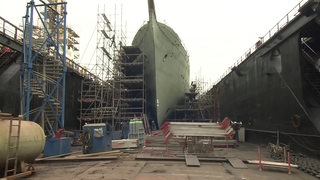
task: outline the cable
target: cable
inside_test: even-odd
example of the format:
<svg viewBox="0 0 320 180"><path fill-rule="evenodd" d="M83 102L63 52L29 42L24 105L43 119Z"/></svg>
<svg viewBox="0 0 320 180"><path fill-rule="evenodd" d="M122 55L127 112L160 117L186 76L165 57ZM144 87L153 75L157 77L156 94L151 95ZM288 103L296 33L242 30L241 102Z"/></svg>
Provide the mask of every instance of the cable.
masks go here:
<svg viewBox="0 0 320 180"><path fill-rule="evenodd" d="M86 46L84 52L83 52L80 60L79 61L80 64L83 59L84 55L86 52L92 39L95 32L96 32L97 26L95 26L90 37L89 41Z"/></svg>
<svg viewBox="0 0 320 180"><path fill-rule="evenodd" d="M310 147L307 147L309 146L304 143L305 142L300 142L296 139L298 138L295 138L290 135L287 136L292 140L298 145L303 148L311 152L313 152L317 154L319 154L319 149L314 149Z"/></svg>

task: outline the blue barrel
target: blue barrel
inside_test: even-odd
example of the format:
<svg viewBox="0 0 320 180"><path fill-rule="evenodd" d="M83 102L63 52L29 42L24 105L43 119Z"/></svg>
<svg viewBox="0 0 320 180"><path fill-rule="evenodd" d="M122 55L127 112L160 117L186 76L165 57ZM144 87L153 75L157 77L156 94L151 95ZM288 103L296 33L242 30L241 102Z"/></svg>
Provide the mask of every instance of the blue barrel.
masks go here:
<svg viewBox="0 0 320 180"><path fill-rule="evenodd" d="M102 152L108 151L112 150L112 136L111 129L104 123L96 123L94 124L87 124L83 126L83 152L84 154Z"/></svg>

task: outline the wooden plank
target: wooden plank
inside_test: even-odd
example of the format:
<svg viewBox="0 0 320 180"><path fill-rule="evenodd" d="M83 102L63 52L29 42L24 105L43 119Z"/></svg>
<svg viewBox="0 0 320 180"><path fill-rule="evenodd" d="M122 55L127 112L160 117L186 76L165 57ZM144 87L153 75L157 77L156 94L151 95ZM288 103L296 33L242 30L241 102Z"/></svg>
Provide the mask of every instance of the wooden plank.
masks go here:
<svg viewBox="0 0 320 180"><path fill-rule="evenodd" d="M0 178L0 180L12 180L25 177L30 176L32 173L32 171L27 171L13 175L2 178Z"/></svg>
<svg viewBox="0 0 320 180"><path fill-rule="evenodd" d="M190 167L200 167L200 163L197 157L198 156L192 155L185 155L185 157L186 165Z"/></svg>
<svg viewBox="0 0 320 180"><path fill-rule="evenodd" d="M80 155L65 157L68 158L75 158L90 157L105 157L114 156L118 156L118 157L124 154L122 153L124 152L117 152L119 153L105 154L90 156L86 156Z"/></svg>
<svg viewBox="0 0 320 180"><path fill-rule="evenodd" d="M86 154L78 155L78 157L89 157L94 156L105 155L110 154L111 155L115 153L116 154L121 153L121 151L119 150L112 150L114 151L110 151L102 152L94 153Z"/></svg>
<svg viewBox="0 0 320 180"><path fill-rule="evenodd" d="M112 149L116 149L129 148L137 148L138 146L138 139L124 139L120 140L112 140Z"/></svg>
<svg viewBox="0 0 320 180"><path fill-rule="evenodd" d="M158 156L154 156L142 154L137 154L139 155L136 155L135 159L138 160L156 160L171 161L184 161L185 158L183 157L172 157Z"/></svg>
<svg viewBox="0 0 320 180"><path fill-rule="evenodd" d="M168 131L167 134L173 134L173 135L178 137L181 136L188 136L207 137L224 137L228 135L234 131L232 127L231 126L227 126L227 128L223 129L219 128L202 126L194 126L178 125L180 126L170 124L168 127Z"/></svg>
<svg viewBox="0 0 320 180"><path fill-rule="evenodd" d="M221 125L217 123L213 123L197 122L170 122L169 126L170 125L171 126L175 125L182 126L180 125L187 126L191 126L202 127L200 126L205 127L221 127Z"/></svg>
<svg viewBox="0 0 320 180"><path fill-rule="evenodd" d="M54 161L84 161L89 160L87 161L92 160L114 160L118 158L118 156L109 156L103 157L104 156L100 157L81 157L65 158L54 158L43 160L44 161L49 161L47 162L51 161L49 162Z"/></svg>
<svg viewBox="0 0 320 180"><path fill-rule="evenodd" d="M76 151L74 152L63 154L52 156L41 158L39 158L35 159L35 162L39 162L40 161L49 159L54 158L67 156L78 153L81 153L83 151Z"/></svg>
<svg viewBox="0 0 320 180"><path fill-rule="evenodd" d="M169 149L166 147L145 147L144 146L143 151L166 151Z"/></svg>
<svg viewBox="0 0 320 180"><path fill-rule="evenodd" d="M247 165L244 164L243 161L237 158L228 158L228 160L233 167L239 169L244 169L248 168Z"/></svg>
<svg viewBox="0 0 320 180"><path fill-rule="evenodd" d="M0 117L12 117L12 114L8 113L0 113Z"/></svg>
<svg viewBox="0 0 320 180"><path fill-rule="evenodd" d="M277 162L269 161L261 161L261 164L265 165L276 166L288 167L288 163ZM257 160L247 160L248 163L255 164L259 164L259 161ZM293 167L297 168L299 166L295 164L290 164L291 167Z"/></svg>
<svg viewBox="0 0 320 180"><path fill-rule="evenodd" d="M173 156L175 157L169 156L171 157L158 156L154 156L141 154L137 154L135 158L135 160L144 160L144 161L148 160L152 160L167 161L185 161L185 157L181 157ZM228 161L224 158L199 158L197 159L201 162L226 162Z"/></svg>

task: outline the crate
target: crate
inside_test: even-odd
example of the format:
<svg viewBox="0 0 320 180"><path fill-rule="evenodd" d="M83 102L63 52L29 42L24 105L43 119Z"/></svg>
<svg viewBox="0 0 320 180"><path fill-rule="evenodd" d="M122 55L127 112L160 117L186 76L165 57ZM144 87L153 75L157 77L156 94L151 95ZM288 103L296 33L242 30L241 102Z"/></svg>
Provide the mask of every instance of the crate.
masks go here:
<svg viewBox="0 0 320 180"><path fill-rule="evenodd" d="M47 138L46 140L44 149L43 154L46 157L59 155L66 154L71 152L71 145L72 139L68 137L55 138L55 137L53 138Z"/></svg>
<svg viewBox="0 0 320 180"><path fill-rule="evenodd" d="M86 153L94 153L108 151L112 150L112 134L110 131L110 129L108 129L105 123L98 123L94 124L88 124L83 126L83 131L84 135L83 135L87 142L83 145L83 152Z"/></svg>

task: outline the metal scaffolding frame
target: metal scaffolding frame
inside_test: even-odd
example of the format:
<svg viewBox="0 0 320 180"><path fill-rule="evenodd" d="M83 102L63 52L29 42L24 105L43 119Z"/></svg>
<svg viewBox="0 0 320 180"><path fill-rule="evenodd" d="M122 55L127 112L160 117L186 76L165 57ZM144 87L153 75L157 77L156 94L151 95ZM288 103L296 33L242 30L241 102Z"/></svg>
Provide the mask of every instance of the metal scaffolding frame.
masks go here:
<svg viewBox="0 0 320 180"><path fill-rule="evenodd" d="M97 24L97 53L95 65L93 69L95 75L91 74L83 79L82 83L80 103L80 115L79 119L81 128L84 123L98 123L105 122L111 124L114 130L121 129L122 123L134 118L141 118L144 122L145 127L149 126L145 116L145 96L144 63L146 57L139 48L132 46L124 46L125 38L121 28L120 32L118 31L116 26L113 27L105 13L98 13Z"/></svg>
<svg viewBox="0 0 320 180"><path fill-rule="evenodd" d="M114 49L116 48L115 39L115 33L112 27L110 22L105 13L98 13L97 18L97 36L96 57L96 61L94 66L92 70L94 71L94 75L92 74L82 80L81 88L80 109L80 129L84 123L107 123L113 124L111 121L114 113L114 109L112 103L113 81L112 83L113 75L113 69Z"/></svg>
<svg viewBox="0 0 320 180"><path fill-rule="evenodd" d="M220 111L219 91L220 92L219 87L218 87L215 85L214 85L211 90L207 91L212 95L213 107L213 120L215 121L219 121L221 120Z"/></svg>
<svg viewBox="0 0 320 180"><path fill-rule="evenodd" d="M117 110L117 114L115 116L115 122L119 124L126 122L134 118L140 118L144 123L144 127L147 129L149 125L145 115L146 113L146 95L144 73L145 68L144 64L146 57L143 53L138 47L132 46L123 46L120 51L119 57L115 62L115 67L118 74L114 79L115 88L116 88L114 95L114 105Z"/></svg>
<svg viewBox="0 0 320 180"><path fill-rule="evenodd" d="M214 97L211 91L205 91L205 82L201 82L198 80L192 82L189 90L190 91L185 93L185 100L183 104L176 105L175 109L173 111L169 116L168 119L169 121L178 122L211 122L213 117L214 100L213 102Z"/></svg>
<svg viewBox="0 0 320 180"><path fill-rule="evenodd" d="M21 102L22 114L26 120L32 120L36 122L41 122L41 124L47 134L54 134L57 129L64 128L65 100L65 85L67 68L66 65L66 51L67 31L66 27L67 3L62 0L50 0L46 3L37 4L32 0L27 5L26 14L24 24L24 39L23 43L24 57L24 63L22 63L21 74L21 88L22 98ZM37 99L43 100L41 104L37 104ZM36 20L38 20L38 24L35 24Z"/></svg>

